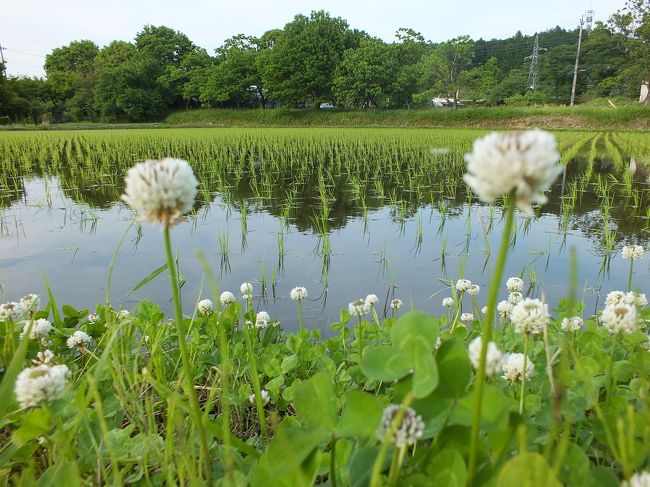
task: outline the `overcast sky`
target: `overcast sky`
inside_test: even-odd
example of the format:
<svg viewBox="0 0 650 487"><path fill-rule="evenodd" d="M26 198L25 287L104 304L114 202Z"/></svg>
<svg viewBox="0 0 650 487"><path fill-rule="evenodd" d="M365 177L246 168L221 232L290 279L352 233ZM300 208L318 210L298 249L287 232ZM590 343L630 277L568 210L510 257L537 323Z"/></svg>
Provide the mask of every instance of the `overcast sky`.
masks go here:
<svg viewBox="0 0 650 487"><path fill-rule="evenodd" d="M477 0L277 0L273 1L241 0L3 0L0 40L10 75L43 75L44 56L53 49L75 40L90 39L101 47L113 40L131 41L145 24L164 25L183 32L195 43L207 49L210 54L226 39L236 34L260 35L269 29L282 27L297 14L323 9L348 21L349 25L388 41L392 40L398 27L410 27L422 33L426 39L437 43L466 33L475 39L506 38L520 30L526 35L557 26L574 28L585 9L595 9L594 20L604 20L624 5L625 0Z"/></svg>

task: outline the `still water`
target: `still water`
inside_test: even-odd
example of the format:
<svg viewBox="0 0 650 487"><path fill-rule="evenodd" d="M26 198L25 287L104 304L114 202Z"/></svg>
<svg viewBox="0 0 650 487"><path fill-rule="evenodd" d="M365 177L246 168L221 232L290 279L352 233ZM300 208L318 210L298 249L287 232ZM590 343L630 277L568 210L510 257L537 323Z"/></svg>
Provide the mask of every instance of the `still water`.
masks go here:
<svg viewBox="0 0 650 487"><path fill-rule="evenodd" d="M256 308L267 311L287 329L297 329L297 305L287 297L294 286L306 286L310 295L303 305L304 325L329 333L327 325L338 320L340 310L353 300L371 293L379 295L378 314L390 313L386 303L395 297L420 310L437 314L445 312L440 300L450 295L449 282L463 276L482 286L477 302L480 309L487 301L487 285L500 241L501 210L469 202L461 196L444 201L403 205L386 202L361 209L358 201L335 191L327 230L323 230L308 213L318 205L312 195L296 200L292 219L280 215L275 201L238 194L234 187L226 197L215 187L214 196L171 231L184 281L182 292L185 314L191 314L198 299L211 296L197 253L205 254L217 279L220 291L229 290L238 295L241 282L253 282ZM33 291L46 298L44 279L48 280L59 306L63 304L92 309L105 301L108 268L119 241L132 220L132 211L115 197L96 204L88 203L101 188L84 187L87 196L83 202L72 196L58 176L18 174L20 191L0 211L0 283L4 300L14 300ZM522 275L530 296L544 296L552 310L566 293L571 249L577 250L579 290L585 303L584 317L591 315L602 303L608 291L625 288L629 263L619 256L623 243L637 243L648 247L647 219L626 220L625 211L612 209L610 223L617 231L615 250L608 263L603 243L601 209L588 191L564 217L558 200L561 190L559 181L537 218L531 220L517 214L516 233L504 276ZM171 312L169 283L165 273L133 292L129 290L165 262L161 229L145 224L131 226L119 251L110 292L113 307L131 309L143 300L152 300ZM637 262L634 283L644 291L648 291L648 259ZM504 285L499 299L508 296Z"/></svg>

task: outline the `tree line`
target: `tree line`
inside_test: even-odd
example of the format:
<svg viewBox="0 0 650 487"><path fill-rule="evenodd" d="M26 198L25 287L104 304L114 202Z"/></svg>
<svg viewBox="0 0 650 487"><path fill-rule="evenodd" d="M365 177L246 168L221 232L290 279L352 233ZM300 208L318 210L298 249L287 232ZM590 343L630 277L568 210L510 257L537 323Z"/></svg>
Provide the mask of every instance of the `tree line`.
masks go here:
<svg viewBox="0 0 650 487"><path fill-rule="evenodd" d="M539 33L540 54L537 86L532 90L529 73L534 36L519 32L510 38L486 40L462 36L440 43L432 43L410 28L399 28L393 42L386 42L349 26L345 20L319 10L308 15L298 15L282 29L269 30L259 37L240 34L225 41L212 55L192 42L185 34L164 26L145 25L132 42L114 41L101 48L89 40L79 40L53 50L45 59L46 78L0 77L0 116L6 123L30 120L34 123L89 120L114 121L141 121L162 119L171 110L207 107L316 107L326 103L349 109L384 109L429 106L433 97L491 105L512 104L567 103L570 97L578 32L558 27ZM640 84L650 78L650 0L629 0L625 8L612 16L607 23L598 23L583 37L577 95L638 97Z"/></svg>

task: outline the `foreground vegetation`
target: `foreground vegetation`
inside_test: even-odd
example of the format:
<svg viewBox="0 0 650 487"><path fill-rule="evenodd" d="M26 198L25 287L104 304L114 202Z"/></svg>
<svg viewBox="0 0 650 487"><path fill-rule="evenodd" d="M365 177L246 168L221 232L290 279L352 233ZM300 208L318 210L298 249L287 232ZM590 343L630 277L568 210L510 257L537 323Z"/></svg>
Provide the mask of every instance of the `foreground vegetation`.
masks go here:
<svg viewBox="0 0 650 487"><path fill-rule="evenodd" d="M524 197L513 188L497 203L481 175L481 155L476 146L468 169L458 156L470 150L476 131L388 132L384 130L336 131L227 129L223 131L183 131L183 137L170 137L171 132L5 133L0 151L4 188L20 195L16 176L22 168L74 181L63 189L79 199L90 197L80 189L85 185L113 199L122 193L139 216L161 224L174 317L167 317L155 303L142 302L129 311L113 307L109 266L106 301L87 311L59 305L50 291L45 304L33 295L0 306L2 377L0 383L0 477L6 485L200 484L215 481L222 485L378 485L525 485L616 486L650 468L650 367L648 345L643 248L629 241L622 249L608 225L612 211L622 211L641 222L647 215L647 191L633 180L626 157L649 153L646 134L570 132L560 134L559 153L529 161L539 165L526 182L533 188ZM190 311L180 308L178 265L170 244L183 213L213 198L214 184L226 197L233 185L249 186L253 198L274 197L274 191L284 191L281 215L291 218L291 195L315 186L322 205L311 223L323 234L321 253L327 255L332 191L339 178L351 181L348 189L365 209L384 193L399 209L442 194L473 202L475 195L489 201L490 227L500 205L505 225L488 288L473 286L471 270L450 281L442 315L431 316L408 310L407 296L393 296L383 302L365 289L352 296L327 336L303 323L302 304L309 291L296 287L289 296L297 302L295 319L282 325L260 308L262 290L244 282L237 297L220 286L202 255L207 285ZM564 298L551 312L521 277L501 275L511 242L514 207L536 214L529 206L562 170L557 161L571 171L560 195L548 192L549 204L560 204L567 213L590 187L601 200L602 236L607 262L629 268L626 290L607 289L605 303L595 316L586 312L578 292L576 258L572 264ZM123 183L122 174L134 162L166 152L192 159L192 169L183 161L169 159L135 167ZM291 188L276 188L279 175L296 175ZM472 191L458 188L459 177L468 170ZM156 185L173 185L173 206L161 205L169 193ZM609 157L606 169L595 157L601 145ZM412 154L429 155L423 166L413 161ZM493 178L509 185L513 180L496 171ZM389 183L370 176L385 173Z"/></svg>

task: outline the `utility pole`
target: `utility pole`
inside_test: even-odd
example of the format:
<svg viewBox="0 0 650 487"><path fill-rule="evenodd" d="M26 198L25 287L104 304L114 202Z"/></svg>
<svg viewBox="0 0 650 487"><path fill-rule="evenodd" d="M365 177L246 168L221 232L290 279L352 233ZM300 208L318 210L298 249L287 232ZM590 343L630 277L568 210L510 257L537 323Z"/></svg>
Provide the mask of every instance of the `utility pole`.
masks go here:
<svg viewBox="0 0 650 487"><path fill-rule="evenodd" d="M570 106L574 106L578 72L579 66L579 61L583 28L586 22L587 31L591 31L591 24L593 20L594 10L587 10L585 14L581 16L580 23L578 43L573 79Z"/></svg>
<svg viewBox="0 0 650 487"><path fill-rule="evenodd" d="M528 78L529 85L532 90L535 90L537 85L539 75L538 71L538 67L539 55L540 50L546 51L547 49L539 47L538 33L536 33L534 42L533 51L531 55L523 58L527 60L530 59L531 61Z"/></svg>
<svg viewBox="0 0 650 487"><path fill-rule="evenodd" d="M0 60L2 64L2 75L5 79L6 77L6 64L3 52L4 49L0 43Z"/></svg>

